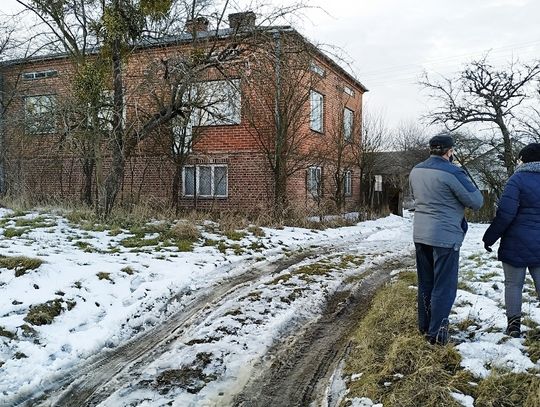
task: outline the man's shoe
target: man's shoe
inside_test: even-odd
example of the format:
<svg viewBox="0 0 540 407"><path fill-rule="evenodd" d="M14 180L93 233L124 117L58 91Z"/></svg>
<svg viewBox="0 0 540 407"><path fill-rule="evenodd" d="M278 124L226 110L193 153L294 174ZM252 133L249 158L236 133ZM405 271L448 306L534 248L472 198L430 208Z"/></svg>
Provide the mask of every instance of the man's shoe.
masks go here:
<svg viewBox="0 0 540 407"><path fill-rule="evenodd" d="M509 317L508 320L508 324L505 333L509 336L513 338L519 338L521 335L521 317L517 316L518 317Z"/></svg>

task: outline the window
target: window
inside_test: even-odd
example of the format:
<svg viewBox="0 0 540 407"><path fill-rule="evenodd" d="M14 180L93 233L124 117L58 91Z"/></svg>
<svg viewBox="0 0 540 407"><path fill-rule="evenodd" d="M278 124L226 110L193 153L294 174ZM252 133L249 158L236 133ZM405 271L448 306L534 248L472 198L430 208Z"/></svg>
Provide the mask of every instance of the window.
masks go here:
<svg viewBox="0 0 540 407"><path fill-rule="evenodd" d="M345 93L350 96L353 97L354 97L354 90L348 86L345 85L343 89L344 93Z"/></svg>
<svg viewBox="0 0 540 407"><path fill-rule="evenodd" d="M196 195L200 197L227 197L228 185L227 165L200 165L198 166L186 166L183 171L184 189L183 187L184 195L188 197Z"/></svg>
<svg viewBox="0 0 540 407"><path fill-rule="evenodd" d="M349 169L349 171L345 171L343 180L344 184L343 187L344 195L347 196L351 196L352 194L352 173Z"/></svg>
<svg viewBox="0 0 540 407"><path fill-rule="evenodd" d="M374 191L379 192L381 192L383 189L382 179L382 175L375 175L375 178Z"/></svg>
<svg viewBox="0 0 540 407"><path fill-rule="evenodd" d="M315 166L308 168L307 179L307 190L312 196L316 197L321 195L322 171L321 167Z"/></svg>
<svg viewBox="0 0 540 407"><path fill-rule="evenodd" d="M101 92L101 95L97 113L98 123L98 127L103 130L111 131L113 128L112 121L114 109L114 94L112 90L105 90Z"/></svg>
<svg viewBox="0 0 540 407"><path fill-rule="evenodd" d="M38 96L28 96L24 98L25 127L27 132L32 134L49 133L55 132L56 128L55 111L54 113L56 99L55 95L40 95Z"/></svg>
<svg viewBox="0 0 540 407"><path fill-rule="evenodd" d="M194 124L203 126L222 125L239 124L241 120L241 103L240 82L237 78L236 80L220 80L205 82L201 84L192 96L201 107L193 114Z"/></svg>
<svg viewBox="0 0 540 407"><path fill-rule="evenodd" d="M322 133L323 131L323 119L324 103L324 99L323 95L311 89L310 94L310 104L311 108L310 121L310 126L312 130Z"/></svg>
<svg viewBox="0 0 540 407"><path fill-rule="evenodd" d="M173 154L178 155L186 154L192 152L192 125L191 121L187 121L187 124L182 117L178 116L172 120L173 126L172 125L173 144L172 148L173 150Z"/></svg>
<svg viewBox="0 0 540 407"><path fill-rule="evenodd" d="M55 70L43 70L45 71L27 72L23 73L23 79L26 80L32 80L45 78L52 77L56 77L59 73Z"/></svg>
<svg viewBox="0 0 540 407"><path fill-rule="evenodd" d="M343 127L344 135L344 140L348 142L352 141L353 132L354 118L354 112L351 110L345 107L343 117L343 121L344 129Z"/></svg>
<svg viewBox="0 0 540 407"><path fill-rule="evenodd" d="M324 78L325 72L324 68L323 68L314 62L311 62L310 66L310 70L315 73Z"/></svg>

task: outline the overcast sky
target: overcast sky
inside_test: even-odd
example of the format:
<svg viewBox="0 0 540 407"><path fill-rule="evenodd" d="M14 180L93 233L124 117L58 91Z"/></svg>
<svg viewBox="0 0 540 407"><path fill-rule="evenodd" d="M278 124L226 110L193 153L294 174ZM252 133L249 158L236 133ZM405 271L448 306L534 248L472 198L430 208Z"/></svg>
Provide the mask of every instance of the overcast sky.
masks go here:
<svg viewBox="0 0 540 407"><path fill-rule="evenodd" d="M342 49L350 59L352 72L370 90L364 98L369 109L383 112L393 127L403 121L415 121L430 108L427 96L416 83L424 70L449 76L459 70L467 61L484 56L489 51L489 60L498 65L517 58L522 61L529 61L540 57L540 0L312 0L308 3L316 8L305 11L303 19L293 22L296 28L314 42L334 45ZM11 11L15 0L1 0L0 11ZM243 7L249 0L232 0ZM292 4L284 0L266 0L281 4Z"/></svg>
<svg viewBox="0 0 540 407"><path fill-rule="evenodd" d="M312 4L324 7L328 14L314 10L308 12L311 22L306 20L299 26L300 30L312 40L336 45L344 49L352 60L353 72L369 90L365 98L367 105L373 109L382 109L390 122L395 126L401 121L415 120L430 108L426 93L416 84L423 70L450 76L461 68L464 63L489 53L489 60L496 64L504 64L514 58L524 62L540 58L540 0L311 0Z"/></svg>

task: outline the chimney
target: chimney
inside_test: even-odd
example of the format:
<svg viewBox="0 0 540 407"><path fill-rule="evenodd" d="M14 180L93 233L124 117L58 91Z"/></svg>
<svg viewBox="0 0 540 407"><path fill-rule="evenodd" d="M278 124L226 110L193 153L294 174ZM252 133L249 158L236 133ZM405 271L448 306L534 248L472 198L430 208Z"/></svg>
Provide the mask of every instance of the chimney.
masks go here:
<svg viewBox="0 0 540 407"><path fill-rule="evenodd" d="M256 17L255 12L249 11L247 12L242 12L230 14L228 15L229 23L230 28L235 30L235 31L247 29L251 28L255 26Z"/></svg>
<svg viewBox="0 0 540 407"><path fill-rule="evenodd" d="M207 31L209 26L209 21L207 18L200 16L202 17L197 17L193 19L187 20L185 24L185 30L186 32L194 34L195 33Z"/></svg>

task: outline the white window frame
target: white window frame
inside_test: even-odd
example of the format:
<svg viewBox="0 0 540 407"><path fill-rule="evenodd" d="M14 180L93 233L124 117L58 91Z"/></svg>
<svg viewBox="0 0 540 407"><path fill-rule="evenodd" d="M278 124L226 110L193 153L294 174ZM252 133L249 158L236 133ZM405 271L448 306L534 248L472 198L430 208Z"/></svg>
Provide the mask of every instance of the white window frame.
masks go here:
<svg viewBox="0 0 540 407"><path fill-rule="evenodd" d="M228 165L224 164L202 164L197 166L192 165L184 166L182 174L182 193L185 198L194 197L194 194L186 194L186 168L196 168L196 196L202 198L228 198L228 176L229 174L228 169ZM209 195L200 195L200 169L203 167L207 168L210 167L211 169L210 189L213 193ZM225 183L225 195L214 194L215 188L215 167L226 168Z"/></svg>
<svg viewBox="0 0 540 407"><path fill-rule="evenodd" d="M353 138L354 118L354 111L348 108L344 108L343 117L343 130L344 140L347 142L351 142Z"/></svg>
<svg viewBox="0 0 540 407"><path fill-rule="evenodd" d="M306 188L308 193L315 197L322 195L322 167L318 166L312 166L307 169Z"/></svg>
<svg viewBox="0 0 540 407"><path fill-rule="evenodd" d="M55 77L58 75L58 71L50 69L50 70L37 71L31 72L24 72L23 75L23 79L26 80L33 80L46 78Z"/></svg>
<svg viewBox="0 0 540 407"><path fill-rule="evenodd" d="M312 61L310 64L310 70L318 75L322 77L324 77L326 73L325 69L319 65L315 62Z"/></svg>
<svg viewBox="0 0 540 407"><path fill-rule="evenodd" d="M352 171L348 170L344 172L343 183L344 183L343 187L343 191L345 196L352 196Z"/></svg>
<svg viewBox="0 0 540 407"><path fill-rule="evenodd" d="M24 110L24 119L25 131L30 134L48 134L55 133L57 129L57 125L55 116L56 96L55 94L43 94L41 95L30 95L24 96L23 104ZM35 112L30 112L30 101L40 98L45 98L49 99L48 104L34 103L33 106L38 108L39 111ZM50 128L42 126L44 122L43 117L43 116L50 115L51 123ZM44 110L45 106L49 106L50 110Z"/></svg>
<svg viewBox="0 0 540 407"><path fill-rule="evenodd" d="M353 97L354 97L354 90L348 86L346 84L343 89L344 93L345 93L350 96Z"/></svg>
<svg viewBox="0 0 540 407"><path fill-rule="evenodd" d="M375 175L374 178L374 191L377 192L382 192L383 190L383 176L381 175Z"/></svg>
<svg viewBox="0 0 540 407"><path fill-rule="evenodd" d="M324 129L324 95L314 90L310 90L310 128L314 131L321 133L323 133Z"/></svg>

